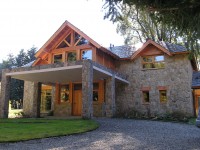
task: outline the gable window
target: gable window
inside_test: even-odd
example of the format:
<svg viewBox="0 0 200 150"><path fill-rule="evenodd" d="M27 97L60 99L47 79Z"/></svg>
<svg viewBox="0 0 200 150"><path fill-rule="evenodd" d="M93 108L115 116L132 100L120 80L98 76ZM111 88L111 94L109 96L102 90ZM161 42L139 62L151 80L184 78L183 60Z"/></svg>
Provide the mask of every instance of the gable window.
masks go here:
<svg viewBox="0 0 200 150"><path fill-rule="evenodd" d="M149 103L150 101L149 95L149 91L142 91L143 93L143 103Z"/></svg>
<svg viewBox="0 0 200 150"><path fill-rule="evenodd" d="M55 64L56 63L62 62L62 54L58 54L54 55L53 59Z"/></svg>
<svg viewBox="0 0 200 150"><path fill-rule="evenodd" d="M159 55L155 56L143 56L142 59L142 64L144 69L160 68L164 68L165 67L164 56L165 55Z"/></svg>
<svg viewBox="0 0 200 150"><path fill-rule="evenodd" d="M88 59L92 60L92 50L83 50L82 53L82 60L88 60Z"/></svg>
<svg viewBox="0 0 200 150"><path fill-rule="evenodd" d="M167 102L167 91L165 90L160 90L159 92L160 98L160 102L163 102L161 103L166 102Z"/></svg>

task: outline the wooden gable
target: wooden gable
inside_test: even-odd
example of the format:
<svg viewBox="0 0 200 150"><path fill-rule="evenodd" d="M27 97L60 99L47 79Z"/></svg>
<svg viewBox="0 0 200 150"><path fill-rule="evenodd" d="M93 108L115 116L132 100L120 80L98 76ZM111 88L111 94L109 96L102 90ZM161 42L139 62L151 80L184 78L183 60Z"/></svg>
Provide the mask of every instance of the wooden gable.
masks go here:
<svg viewBox="0 0 200 150"><path fill-rule="evenodd" d="M76 54L76 60L81 60L83 51L86 50L91 50L92 52L92 60L98 62L97 57L99 60L99 56L98 54L102 52L103 54L104 60L101 64L109 67L110 68L114 68L114 60L119 58L118 56L114 54L110 51L96 42L84 33L73 25L67 21L65 21L62 25L52 36L39 50L36 54L36 60L33 65L33 66L46 64L55 63L54 58L55 55L62 55L62 57L59 61L65 62L67 59L69 52L75 52Z"/></svg>
<svg viewBox="0 0 200 150"><path fill-rule="evenodd" d="M139 56L143 56L158 55L166 54L170 56L171 56L171 53L166 49L155 42L151 40L148 40L147 42L143 44L143 46L139 49L132 55L131 59L135 59L136 58Z"/></svg>

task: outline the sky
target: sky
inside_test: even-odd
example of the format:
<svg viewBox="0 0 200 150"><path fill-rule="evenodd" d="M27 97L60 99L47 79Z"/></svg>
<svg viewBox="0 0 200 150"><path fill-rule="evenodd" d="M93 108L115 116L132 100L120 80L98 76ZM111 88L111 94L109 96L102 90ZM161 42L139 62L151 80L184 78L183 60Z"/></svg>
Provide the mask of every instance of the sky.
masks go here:
<svg viewBox="0 0 200 150"><path fill-rule="evenodd" d="M110 44L114 44L116 46L123 45L123 37L116 33L116 25L108 20L104 20L103 17L105 12L102 8L104 2L101 0L0 0L0 62L2 62L2 59L6 59L8 54L11 53L15 55L18 54L21 49L27 50L34 46L39 49L56 31L64 22L66 19L71 23L77 27L100 44L108 48Z"/></svg>

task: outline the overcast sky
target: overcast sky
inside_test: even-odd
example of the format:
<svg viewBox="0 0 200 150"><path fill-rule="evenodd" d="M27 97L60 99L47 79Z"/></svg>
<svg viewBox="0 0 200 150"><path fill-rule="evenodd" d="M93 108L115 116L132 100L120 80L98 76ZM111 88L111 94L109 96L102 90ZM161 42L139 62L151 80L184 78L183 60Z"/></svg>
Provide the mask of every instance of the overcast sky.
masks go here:
<svg viewBox="0 0 200 150"><path fill-rule="evenodd" d="M117 45L123 45L123 38L116 33L116 25L114 25L108 20L103 20L104 12L102 11L102 7L103 3L102 0L0 0L0 53L1 51L0 59L0 63L9 53L13 53L15 55L22 49L26 50L34 46L39 49L52 35L62 24L66 20L67 20L80 29L97 42L102 45L108 47L110 43Z"/></svg>

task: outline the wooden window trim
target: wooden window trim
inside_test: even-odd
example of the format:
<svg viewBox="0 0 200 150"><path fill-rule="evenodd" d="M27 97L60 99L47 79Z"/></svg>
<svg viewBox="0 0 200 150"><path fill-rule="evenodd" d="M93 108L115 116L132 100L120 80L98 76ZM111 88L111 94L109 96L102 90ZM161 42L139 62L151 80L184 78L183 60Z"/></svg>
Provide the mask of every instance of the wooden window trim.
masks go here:
<svg viewBox="0 0 200 150"><path fill-rule="evenodd" d="M55 63L55 61L54 56L58 55L62 55L62 63L63 61L63 53L55 53L57 54L53 54L52 57L53 63Z"/></svg>
<svg viewBox="0 0 200 150"><path fill-rule="evenodd" d="M82 60L83 60L82 57L83 51L87 51L91 50L92 52L92 59L90 60L92 60L95 58L93 57L94 53L93 55L94 51L91 47L91 49L81 49L80 58Z"/></svg>

